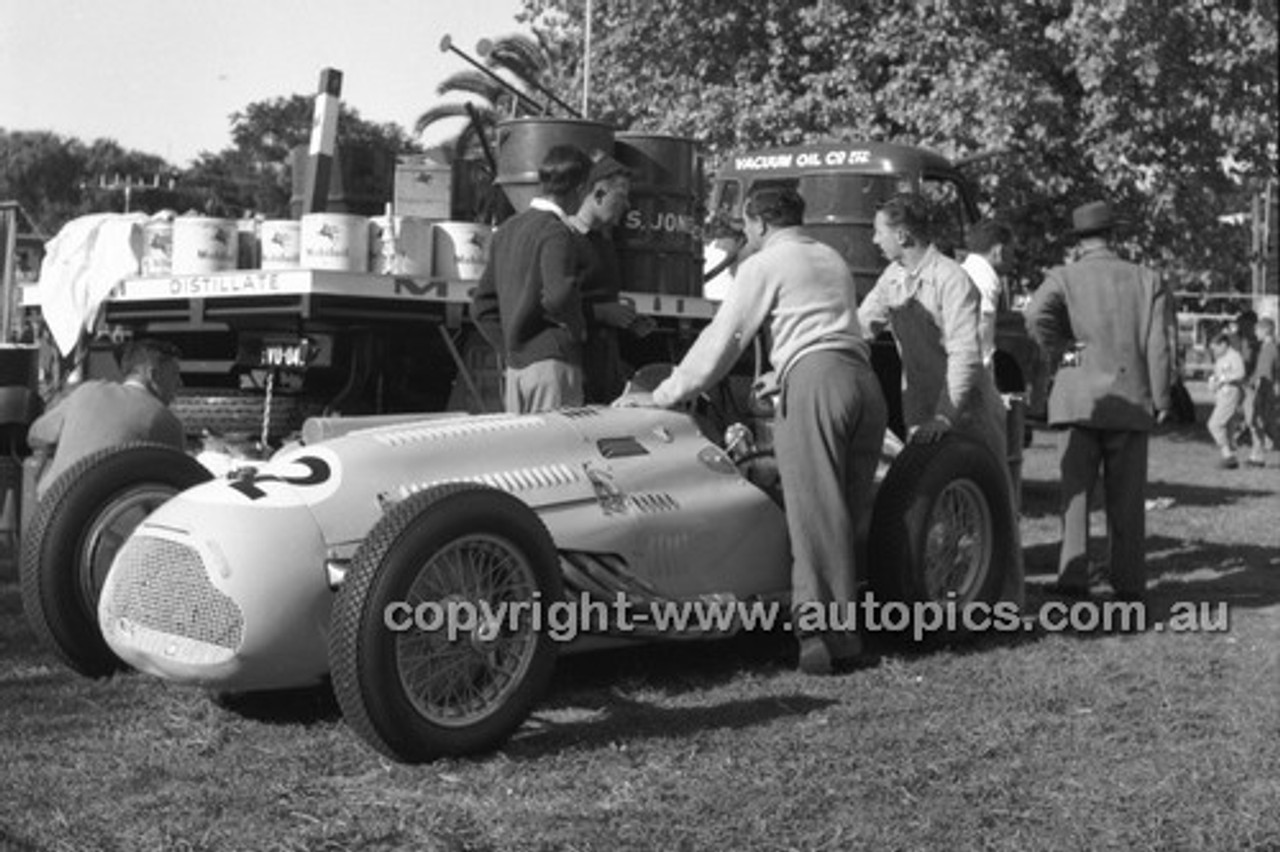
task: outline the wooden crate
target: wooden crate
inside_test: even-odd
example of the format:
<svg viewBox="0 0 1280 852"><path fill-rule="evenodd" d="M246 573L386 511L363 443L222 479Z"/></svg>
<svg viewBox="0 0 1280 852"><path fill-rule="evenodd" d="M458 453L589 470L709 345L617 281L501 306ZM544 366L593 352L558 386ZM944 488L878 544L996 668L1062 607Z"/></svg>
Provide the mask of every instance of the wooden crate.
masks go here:
<svg viewBox="0 0 1280 852"><path fill-rule="evenodd" d="M430 159L418 157L401 157L397 163L395 172L393 206L395 215L420 217L436 220L447 220L451 218L452 182L452 171L450 166Z"/></svg>

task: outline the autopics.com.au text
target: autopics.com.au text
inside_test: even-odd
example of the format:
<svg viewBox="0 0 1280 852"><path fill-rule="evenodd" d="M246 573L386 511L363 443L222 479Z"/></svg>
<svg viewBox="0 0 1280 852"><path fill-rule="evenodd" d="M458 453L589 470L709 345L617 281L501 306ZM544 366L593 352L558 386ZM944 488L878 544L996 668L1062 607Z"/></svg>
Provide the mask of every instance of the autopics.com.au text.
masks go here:
<svg viewBox="0 0 1280 852"><path fill-rule="evenodd" d="M728 634L740 631L796 630L802 632L854 631L908 634L917 641L937 632L1010 633L1040 629L1050 632L1110 632L1114 631L1225 632L1230 629L1227 603L1174 602L1165 620L1152 620L1145 603L1114 601L1045 602L1029 613L1010 602L922 602L878 601L871 594L856 602L830 604L804 603L791 607L777 602L711 598L638 602L619 592L610 603L583 593L574 598L544 601L536 593L530 600L493 602L455 599L393 602L384 608L384 625L393 632L423 631L443 634L450 642L462 638L492 638L508 631L545 632L553 641L569 642L584 634Z"/></svg>

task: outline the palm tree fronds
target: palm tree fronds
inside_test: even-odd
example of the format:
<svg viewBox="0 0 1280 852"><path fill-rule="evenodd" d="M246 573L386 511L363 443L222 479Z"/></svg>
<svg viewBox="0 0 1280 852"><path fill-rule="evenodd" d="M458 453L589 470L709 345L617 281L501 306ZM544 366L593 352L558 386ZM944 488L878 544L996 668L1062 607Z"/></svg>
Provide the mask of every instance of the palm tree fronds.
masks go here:
<svg viewBox="0 0 1280 852"><path fill-rule="evenodd" d="M467 118L468 114L463 103L447 103L433 106L420 115L416 121L414 127L415 133L420 134L426 129L437 122L442 120L456 118Z"/></svg>
<svg viewBox="0 0 1280 852"><path fill-rule="evenodd" d="M497 102L507 91L501 84L479 71L461 71L451 75L439 84L437 88L437 94L444 95L457 92L471 93L491 102Z"/></svg>
<svg viewBox="0 0 1280 852"><path fill-rule="evenodd" d="M548 69L548 62L545 50L532 38L522 35L508 35L495 40L486 59L490 65L507 69L522 80L537 79Z"/></svg>

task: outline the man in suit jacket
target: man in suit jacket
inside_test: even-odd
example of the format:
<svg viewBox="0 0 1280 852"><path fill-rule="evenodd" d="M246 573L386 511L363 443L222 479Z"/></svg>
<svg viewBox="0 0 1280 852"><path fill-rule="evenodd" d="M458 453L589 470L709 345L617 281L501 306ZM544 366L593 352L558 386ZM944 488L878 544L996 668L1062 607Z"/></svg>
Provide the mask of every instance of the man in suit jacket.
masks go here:
<svg viewBox="0 0 1280 852"><path fill-rule="evenodd" d="M1108 578L1119 600L1142 600L1146 584L1144 491L1146 482L1148 435L1155 422L1167 420L1170 411L1171 349L1166 319L1168 294L1155 271L1120 259L1111 247L1111 236L1119 223L1106 202L1091 202L1073 211L1073 231L1080 241L1073 262L1050 270L1026 313L1027 330L1059 367L1049 399L1049 424L1068 427L1062 447L1063 536L1057 580L1058 592L1080 598L1089 596L1088 533L1088 501L1101 467L1109 538Z"/></svg>

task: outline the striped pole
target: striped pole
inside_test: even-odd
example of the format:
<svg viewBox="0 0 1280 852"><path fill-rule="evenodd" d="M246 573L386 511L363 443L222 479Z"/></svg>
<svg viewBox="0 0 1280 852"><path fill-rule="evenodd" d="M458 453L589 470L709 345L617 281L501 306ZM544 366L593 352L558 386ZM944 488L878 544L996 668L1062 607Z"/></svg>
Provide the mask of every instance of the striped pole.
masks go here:
<svg viewBox="0 0 1280 852"><path fill-rule="evenodd" d="M322 212L326 211L335 149L342 77L342 72L327 67L321 73L318 93L316 97L310 144L307 175L304 192L303 212Z"/></svg>

